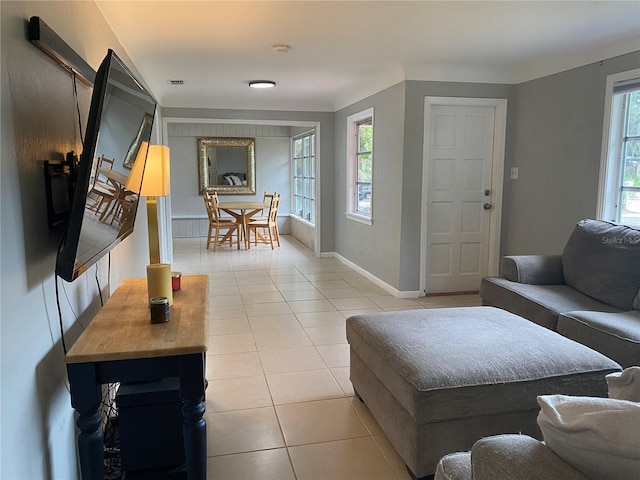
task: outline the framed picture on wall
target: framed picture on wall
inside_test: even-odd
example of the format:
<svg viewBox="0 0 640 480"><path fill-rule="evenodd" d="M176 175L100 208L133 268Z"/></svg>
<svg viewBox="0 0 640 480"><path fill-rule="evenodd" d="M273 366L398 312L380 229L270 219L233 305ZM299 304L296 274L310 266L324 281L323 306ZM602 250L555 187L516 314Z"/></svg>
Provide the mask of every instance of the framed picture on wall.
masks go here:
<svg viewBox="0 0 640 480"><path fill-rule="evenodd" d="M137 133L124 158L123 166L128 169L132 168L140 148L141 140L143 138L148 138L153 122L153 116L149 114L145 114Z"/></svg>

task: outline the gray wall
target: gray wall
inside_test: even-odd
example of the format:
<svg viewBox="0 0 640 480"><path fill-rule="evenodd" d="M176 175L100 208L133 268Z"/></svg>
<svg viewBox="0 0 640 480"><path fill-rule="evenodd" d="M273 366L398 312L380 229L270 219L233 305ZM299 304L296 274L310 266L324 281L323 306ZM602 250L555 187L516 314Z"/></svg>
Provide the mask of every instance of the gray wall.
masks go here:
<svg viewBox="0 0 640 480"><path fill-rule="evenodd" d="M507 99L507 125L505 159L505 172L509 171L512 146L512 141L510 133L513 129L513 85L416 81L407 81L405 101L404 157L402 177L402 188L400 278L399 290L404 291L415 291L419 290L420 244L420 233L422 182L424 121L424 97L429 96L475 98L488 98Z"/></svg>
<svg viewBox="0 0 640 480"><path fill-rule="evenodd" d="M334 192L333 188L334 180L334 114L329 112L310 112L302 111L298 112L282 111L250 110L204 109L163 107L162 112L163 118L190 118L245 120L249 123L258 121L276 122L281 125L288 125L292 122L316 122L320 124L319 138L320 154L319 159L321 170L320 184L321 236L321 252L334 252ZM264 176L258 171L258 192L262 192L264 189L273 190L274 176L268 173ZM172 163L174 156L172 151ZM243 197L235 197L239 200ZM278 174L278 178L282 177Z"/></svg>
<svg viewBox="0 0 640 480"><path fill-rule="evenodd" d="M77 470L74 423L58 324L54 277L55 260L60 231L50 231L47 226L43 173L43 160L62 159L67 150L81 151L71 76L27 40L26 23L31 16L39 16L96 69L110 47L130 66L134 67L94 2L2 2L1 6L1 182L0 282L1 300L1 425L0 450L2 454L1 479L74 479L79 477ZM95 277L95 266L70 285L61 281L60 298L67 347L71 345L99 308ZM124 277L144 276L148 255L145 211L141 207L138 214L136 232L111 252L111 283L117 286ZM78 90L83 127L88 114L91 89L79 83ZM98 263L98 276L105 295L109 292L107 258Z"/></svg>
<svg viewBox="0 0 640 480"><path fill-rule="evenodd" d="M606 75L640 67L640 51L517 85L407 81L336 112L336 211L336 252L402 292L416 291L419 285L420 241L424 116L424 96L495 98L508 99L501 250L501 254L527 254L560 253L576 222L583 218L592 218L596 215L597 189L600 161ZM344 214L346 207L345 185L346 125L347 115L375 106L374 163L374 226L370 227L346 220ZM393 166L401 172L400 179L390 170L380 174L380 151L382 147L383 167L390 158L394 158ZM519 166L519 180L509 180L511 166ZM403 137L402 146L388 140ZM386 217L400 218L399 227ZM380 215L380 202L385 206L384 215ZM394 192L401 196L400 202Z"/></svg>
<svg viewBox="0 0 640 480"><path fill-rule="evenodd" d="M335 116L335 197L336 252L391 286L397 288L399 283L400 267L400 215L402 208L402 187L405 83L403 82L337 112ZM347 116L374 107L374 124L372 206L372 225L366 225L347 218L345 214L347 210Z"/></svg>
<svg viewBox="0 0 640 480"><path fill-rule="evenodd" d="M528 254L561 253L564 246L576 222L584 218L595 218L596 211L604 111L606 76L640 67L640 51L628 54L517 85L515 89L516 107L513 113L511 134L507 136L513 147L509 163L519 167L519 180L506 183L509 187L505 197L503 224L505 239L503 251L507 254Z"/></svg>
<svg viewBox="0 0 640 480"><path fill-rule="evenodd" d="M279 216L287 216L290 212L291 197L290 190L290 135L288 127L277 127L265 128L261 125L233 125L210 123L172 123L169 120L167 129L168 133L168 145L171 150L172 165L171 172L171 204L173 217L206 217L203 201L198 190L199 183L197 137L250 137L256 139L255 151L256 163L256 195L228 195L220 194L221 201L262 200L264 191L281 193ZM220 175L230 170L219 162L218 171ZM245 149L235 149L243 155Z"/></svg>
<svg viewBox="0 0 640 480"><path fill-rule="evenodd" d="M385 282L392 287L403 292L417 292L419 287L420 242L424 115L424 96L496 98L507 98L511 103L514 87L507 85L410 81L405 81L344 109L336 112L336 181L335 185L336 207L336 252ZM349 220L345 217L346 205L346 174L347 116L374 106L374 149L373 226L368 226ZM507 143L507 165L510 151L509 132L512 128L508 112ZM509 111L514 107L509 103Z"/></svg>

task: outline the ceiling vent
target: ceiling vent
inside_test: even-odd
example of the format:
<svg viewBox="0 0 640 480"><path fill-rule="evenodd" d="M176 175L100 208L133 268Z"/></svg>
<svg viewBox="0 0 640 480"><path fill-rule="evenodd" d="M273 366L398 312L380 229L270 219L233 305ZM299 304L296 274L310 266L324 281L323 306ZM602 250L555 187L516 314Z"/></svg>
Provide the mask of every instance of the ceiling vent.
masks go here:
<svg viewBox="0 0 640 480"><path fill-rule="evenodd" d="M183 80L170 80L167 82L171 85L184 85L185 83L185 81Z"/></svg>

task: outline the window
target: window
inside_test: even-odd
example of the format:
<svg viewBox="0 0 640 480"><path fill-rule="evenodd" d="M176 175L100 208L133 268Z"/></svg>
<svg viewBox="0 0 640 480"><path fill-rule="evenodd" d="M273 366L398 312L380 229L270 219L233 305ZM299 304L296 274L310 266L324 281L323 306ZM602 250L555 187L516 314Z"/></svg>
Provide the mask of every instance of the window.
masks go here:
<svg viewBox="0 0 640 480"><path fill-rule="evenodd" d="M620 206L619 210L618 221L623 224L640 226L640 89L631 93L624 94L623 105L623 120L624 124L620 147L621 169L618 205Z"/></svg>
<svg viewBox="0 0 640 480"><path fill-rule="evenodd" d="M608 139L604 163L604 183L601 177L601 184L599 200L600 212L602 218L627 225L640 227L640 78L632 78L613 82L612 89L610 115L608 126Z"/></svg>
<svg viewBox="0 0 640 480"><path fill-rule="evenodd" d="M293 166L293 205L292 212L294 215L315 225L315 172L316 168L315 159L315 132L308 132L293 138L292 148Z"/></svg>
<svg viewBox="0 0 640 480"><path fill-rule="evenodd" d="M347 147L347 170L347 177L348 181L347 188L347 217L370 225L372 221L372 196L373 190L372 186L373 174L373 137L374 133L373 116L373 109L369 109L359 113L349 116L347 121L349 129Z"/></svg>

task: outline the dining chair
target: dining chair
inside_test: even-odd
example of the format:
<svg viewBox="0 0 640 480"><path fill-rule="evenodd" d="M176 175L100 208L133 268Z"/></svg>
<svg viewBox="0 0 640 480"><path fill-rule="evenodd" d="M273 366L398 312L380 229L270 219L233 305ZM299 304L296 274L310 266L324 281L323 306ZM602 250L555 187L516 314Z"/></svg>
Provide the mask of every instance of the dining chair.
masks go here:
<svg viewBox="0 0 640 480"><path fill-rule="evenodd" d="M135 193L124 189L117 198L110 224L113 225L114 221L115 221L117 225L123 225L124 222L127 216L135 204L139 196Z"/></svg>
<svg viewBox="0 0 640 480"><path fill-rule="evenodd" d="M266 208L262 210L262 212L261 216L256 218L256 220L259 218L266 218L265 211L265 209L268 209L268 205L270 205L271 202L273 198L274 194L271 194L265 191L263 195L263 202L267 207L264 207Z"/></svg>
<svg viewBox="0 0 640 480"><path fill-rule="evenodd" d="M251 218L252 221L263 222L263 223L268 222L268 209L275 195L280 196L277 192L270 194L265 191L263 195L263 203L267 206L262 210L262 214L259 216L255 216ZM277 220L275 226L276 237L279 239L279 233L277 224ZM265 215L265 208L267 211L267 215ZM266 235L266 230L265 233Z"/></svg>
<svg viewBox="0 0 640 480"><path fill-rule="evenodd" d="M209 221L206 249L208 249L213 240L213 252L217 251L217 247L227 239L229 240L229 245L232 246L232 242L233 234L236 233L237 244L237 248L240 249L240 225L233 219L221 218L218 206L219 202L216 192L210 193L204 191L203 197ZM226 233L222 234L226 229Z"/></svg>
<svg viewBox="0 0 640 480"><path fill-rule="evenodd" d="M93 175L92 182L88 195L94 198L94 202L88 207L98 215L103 206L105 212L110 208L112 203L116 200L118 190L117 186L113 184L111 180L102 173L102 169L112 170L115 159L109 159L101 155L96 163L96 169Z"/></svg>
<svg viewBox="0 0 640 480"><path fill-rule="evenodd" d="M251 233L253 230L254 238L254 242L256 246L259 240L258 229L263 229L265 234L259 241L266 243L266 235L268 232L269 242L273 251L274 247L273 241L276 240L278 247L280 244L279 233L277 227L277 215L280 198L280 194L274 193L268 209L268 217L261 219L253 219L247 224L248 244L248 248L250 248L251 240Z"/></svg>

